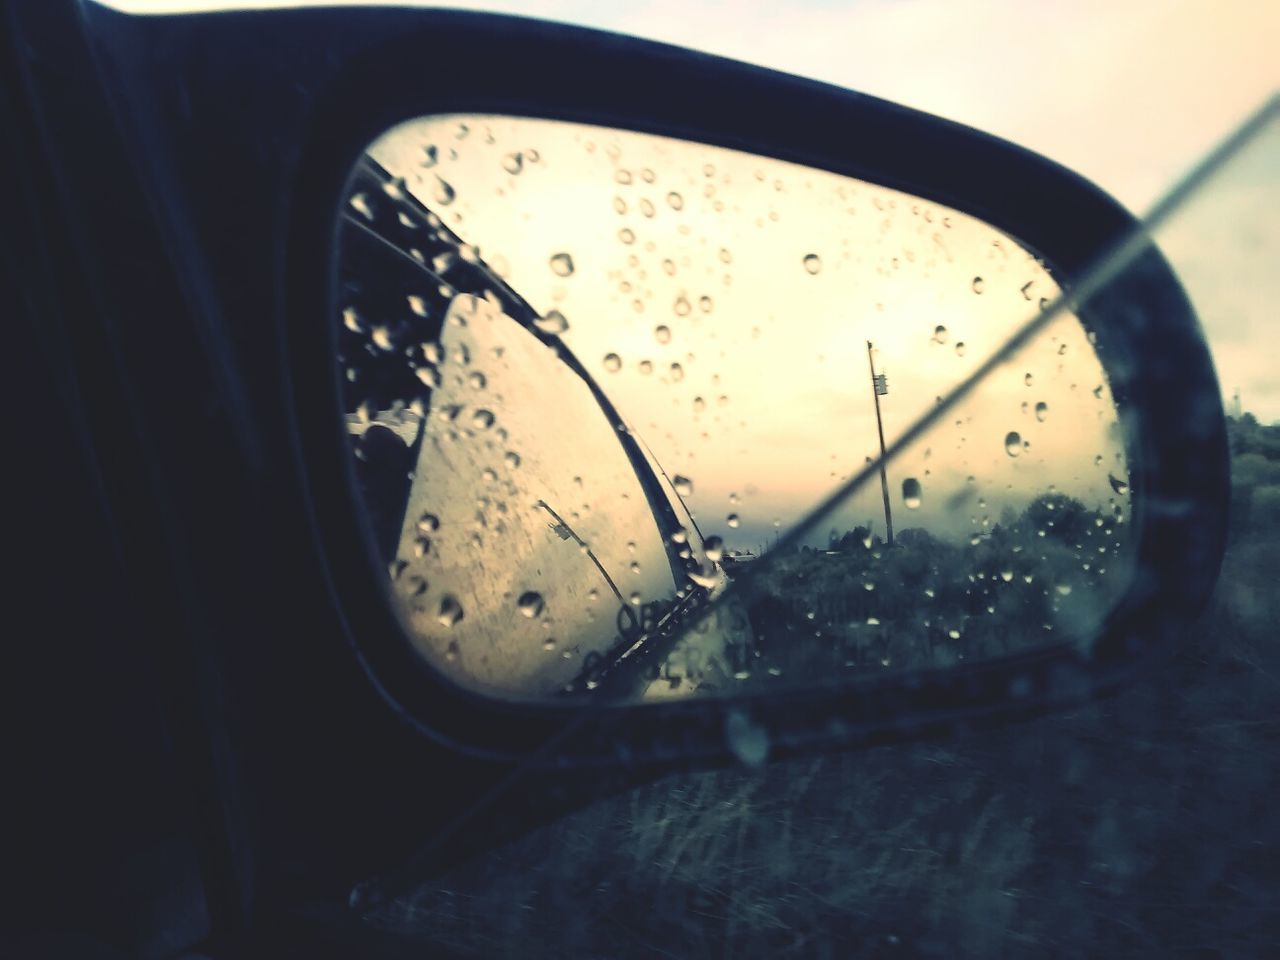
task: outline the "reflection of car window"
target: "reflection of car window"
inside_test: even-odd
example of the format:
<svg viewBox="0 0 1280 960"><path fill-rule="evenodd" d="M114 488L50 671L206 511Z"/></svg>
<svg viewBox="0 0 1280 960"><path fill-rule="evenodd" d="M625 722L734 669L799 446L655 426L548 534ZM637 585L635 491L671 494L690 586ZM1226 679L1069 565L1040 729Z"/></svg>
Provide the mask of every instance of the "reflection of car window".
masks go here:
<svg viewBox="0 0 1280 960"><path fill-rule="evenodd" d="M689 515L660 468L618 419L607 398L550 328L478 256L373 161L365 159L351 192L344 236L341 356L355 468L379 549L391 572L402 618L425 656L462 684L509 696L544 696L585 686L684 596L698 592L685 578L685 569L705 564Z"/></svg>
<svg viewBox="0 0 1280 960"><path fill-rule="evenodd" d="M674 583L666 547L643 490L616 434L586 385L544 343L488 303L461 294L450 309L439 341L442 353L400 537L399 559L409 564L396 581L401 614L415 642L459 682L509 694L546 696L572 682L582 671L586 657L605 654L622 642L618 624L630 622L630 607L674 597ZM443 624L438 605L450 596L462 607L461 619Z"/></svg>

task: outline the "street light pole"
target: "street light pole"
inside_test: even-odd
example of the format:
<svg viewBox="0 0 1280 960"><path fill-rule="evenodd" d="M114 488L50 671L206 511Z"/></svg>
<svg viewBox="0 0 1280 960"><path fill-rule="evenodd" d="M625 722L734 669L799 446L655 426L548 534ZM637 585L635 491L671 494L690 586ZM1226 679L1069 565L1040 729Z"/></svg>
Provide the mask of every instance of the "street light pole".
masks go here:
<svg viewBox="0 0 1280 960"><path fill-rule="evenodd" d="M881 395L887 395L887 379L885 375L877 376L875 372L872 341L868 340L867 347L880 447L880 455L879 468L884 506L886 529L886 542L888 546L893 547L893 531L889 491L885 463L885 443L879 399Z"/></svg>

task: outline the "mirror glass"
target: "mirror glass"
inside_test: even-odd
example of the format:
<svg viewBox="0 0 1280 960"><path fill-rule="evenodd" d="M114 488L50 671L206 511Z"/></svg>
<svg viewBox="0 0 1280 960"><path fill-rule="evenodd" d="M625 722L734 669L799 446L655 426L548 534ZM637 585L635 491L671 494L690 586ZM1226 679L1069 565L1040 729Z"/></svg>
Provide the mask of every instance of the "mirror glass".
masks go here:
<svg viewBox="0 0 1280 960"><path fill-rule="evenodd" d="M354 475L392 601L410 640L426 662L462 687L506 699L661 698L824 683L891 670L940 668L1051 643L1088 641L1128 580L1132 529L1125 428L1088 329L1070 313L1052 321L924 434L852 489L815 525L812 512L1060 293L1046 265L1014 239L958 211L859 179L703 144L555 121L492 116L437 116L400 124L368 147L342 201L337 287L338 362Z"/></svg>

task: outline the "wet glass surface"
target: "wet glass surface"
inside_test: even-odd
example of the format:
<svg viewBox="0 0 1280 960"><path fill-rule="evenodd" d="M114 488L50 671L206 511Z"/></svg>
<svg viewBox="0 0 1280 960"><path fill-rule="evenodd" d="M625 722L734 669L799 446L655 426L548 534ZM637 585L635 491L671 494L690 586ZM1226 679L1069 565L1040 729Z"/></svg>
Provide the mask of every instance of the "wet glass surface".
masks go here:
<svg viewBox="0 0 1280 960"><path fill-rule="evenodd" d="M1127 581L1131 509L1125 431L1090 332L1070 313L1059 315L874 478L849 481L1060 292L1048 269L1013 239L957 211L847 177L704 145L565 123L486 116L448 116L404 123L375 142L351 186L343 219L341 362L353 454L401 619L425 660L465 686L507 698L678 696L820 682L887 669L939 668L1062 640L1087 641ZM816 521L811 510L844 484L838 504ZM701 613L715 602L731 605L711 624Z"/></svg>

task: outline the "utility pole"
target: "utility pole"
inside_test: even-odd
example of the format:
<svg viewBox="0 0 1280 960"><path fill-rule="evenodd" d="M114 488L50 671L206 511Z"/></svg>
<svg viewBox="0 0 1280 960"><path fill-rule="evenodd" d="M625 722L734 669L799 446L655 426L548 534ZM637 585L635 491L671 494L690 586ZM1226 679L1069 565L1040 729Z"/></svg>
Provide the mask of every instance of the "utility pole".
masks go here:
<svg viewBox="0 0 1280 960"><path fill-rule="evenodd" d="M868 339L867 346L880 447L880 455L879 468L884 506L886 529L886 542L889 547L893 547L893 530L891 516L890 498L885 463L885 444L879 399L883 395L888 395L887 378L885 374L877 375L875 371L872 342Z"/></svg>

